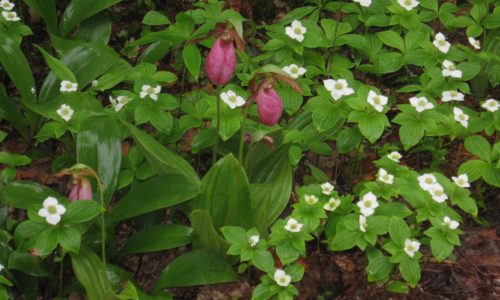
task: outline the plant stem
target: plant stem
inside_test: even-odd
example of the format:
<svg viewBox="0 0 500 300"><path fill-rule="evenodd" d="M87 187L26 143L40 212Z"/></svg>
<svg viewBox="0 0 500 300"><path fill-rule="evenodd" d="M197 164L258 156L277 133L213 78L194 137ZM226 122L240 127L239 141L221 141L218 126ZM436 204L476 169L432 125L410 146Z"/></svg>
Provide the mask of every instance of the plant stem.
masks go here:
<svg viewBox="0 0 500 300"><path fill-rule="evenodd" d="M244 108L242 112L243 112L243 117L241 125L241 131L239 149L238 158L241 166L242 165L243 167L243 158L244 146L246 138L246 124L247 114L247 110Z"/></svg>
<svg viewBox="0 0 500 300"><path fill-rule="evenodd" d="M220 123L221 106L220 101L221 103L220 94L221 86L217 86L215 94L216 98L216 134L215 141L213 149L212 158L212 165L216 164L219 141Z"/></svg>
<svg viewBox="0 0 500 300"><path fill-rule="evenodd" d="M62 297L63 295L63 281L64 275L63 277L64 266L63 264L64 260L64 256L61 257L60 266L59 283L59 296ZM61 253L62 255L62 250Z"/></svg>
<svg viewBox="0 0 500 300"><path fill-rule="evenodd" d="M105 221L105 217L104 215L105 211L101 213L101 248L102 262L105 269L106 266L106 242ZM100 203L103 208L105 207L104 204L104 195L103 184L98 179L98 183L100 195Z"/></svg>

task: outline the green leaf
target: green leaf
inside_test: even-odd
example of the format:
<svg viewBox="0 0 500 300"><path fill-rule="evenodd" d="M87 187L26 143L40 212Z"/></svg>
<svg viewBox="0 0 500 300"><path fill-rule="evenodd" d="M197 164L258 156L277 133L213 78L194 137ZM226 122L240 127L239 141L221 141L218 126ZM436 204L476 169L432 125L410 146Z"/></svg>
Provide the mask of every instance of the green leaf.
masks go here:
<svg viewBox="0 0 500 300"><path fill-rule="evenodd" d="M375 282L382 281L388 278L393 268L393 264L389 261L389 257L381 255L373 259L370 259L368 265L367 270L368 274L368 278L370 282Z"/></svg>
<svg viewBox="0 0 500 300"><path fill-rule="evenodd" d="M56 192L42 185L26 181L15 181L3 187L0 191L0 200L3 205L5 205L16 208L24 209L26 210L35 204L41 204L45 198L51 196L57 198L63 197Z"/></svg>
<svg viewBox="0 0 500 300"><path fill-rule="evenodd" d="M146 253L166 250L186 245L190 243L192 239L192 229L182 225L171 224L167 225L159 225L151 227L147 227L136 233L128 239L121 251L126 254L135 253Z"/></svg>
<svg viewBox="0 0 500 300"><path fill-rule="evenodd" d="M222 237L218 231L219 228L215 228L213 223L212 218L208 212L204 210L193 210L189 216L193 230L193 249L207 249L212 251L217 252L223 255L226 254L227 248L227 243Z"/></svg>
<svg viewBox="0 0 500 300"><path fill-rule="evenodd" d="M39 252L42 256L44 256L50 254L56 247L58 243L58 235L56 229L55 231L53 227L50 227L41 232L38 236L35 243L35 247Z"/></svg>
<svg viewBox="0 0 500 300"><path fill-rule="evenodd" d="M347 250L352 248L356 245L357 241L360 237L360 232L356 232L344 229L340 229L342 230L337 231L334 237L331 241L329 247L332 251L342 251Z"/></svg>
<svg viewBox="0 0 500 300"><path fill-rule="evenodd" d="M421 274L420 265L418 261L410 258L406 257L400 262L399 269L403 278L413 287L417 284L420 279Z"/></svg>
<svg viewBox="0 0 500 300"><path fill-rule="evenodd" d="M484 161L480 160L469 160L465 162L459 167L458 174L467 174L470 182L474 181L483 176L483 175L485 171L487 167L488 169L488 163Z"/></svg>
<svg viewBox="0 0 500 300"><path fill-rule="evenodd" d="M129 193L124 196L113 209L109 216L110 222L116 222L151 212L157 210L166 208L186 201L195 197L198 193L198 189L192 185L186 178L175 174L169 174L171 175L156 176L149 179L134 186Z"/></svg>
<svg viewBox="0 0 500 300"><path fill-rule="evenodd" d="M208 250L195 250L177 258L168 265L162 272L154 290L158 291L165 288L215 284L236 281L237 275L222 255Z"/></svg>
<svg viewBox="0 0 500 300"><path fill-rule="evenodd" d="M362 134L372 143L378 140L383 133L385 126L389 125L387 118L384 114L378 113L368 114L364 112L357 111L353 111L349 116L349 122L358 122L359 129Z"/></svg>
<svg viewBox="0 0 500 300"><path fill-rule="evenodd" d="M2 151L0 151L0 164L5 164L13 167L18 166L23 166L31 163L31 159L28 156L24 155L13 154Z"/></svg>
<svg viewBox="0 0 500 300"><path fill-rule="evenodd" d="M24 115L21 110L16 103L14 99L10 98L6 93L5 88L0 84L0 118L9 121L14 127L23 137L27 139L31 138L28 129L29 121Z"/></svg>
<svg viewBox="0 0 500 300"><path fill-rule="evenodd" d="M93 219L105 210L94 200L79 200L72 203L68 205L66 213L62 216L65 223L82 223Z"/></svg>
<svg viewBox="0 0 500 300"><path fill-rule="evenodd" d="M405 52L405 44L403 40L400 35L394 31L390 30L385 31L377 32L377 36L385 45L398 49L402 52Z"/></svg>
<svg viewBox="0 0 500 300"><path fill-rule="evenodd" d="M400 139L405 149L408 149L417 144L423 137L425 133L425 129L422 123L417 125L414 121L410 123L401 125L399 132Z"/></svg>
<svg viewBox="0 0 500 300"><path fill-rule="evenodd" d="M108 116L104 115L86 118L81 124L80 131L77 136L77 162L87 165L97 173L103 182L104 188L104 202L106 206L109 203L114 192L118 179L122 156L121 147L121 136L120 131L116 122Z"/></svg>
<svg viewBox="0 0 500 300"><path fill-rule="evenodd" d="M409 292L409 290L408 286L404 283L400 281L393 281L395 282L391 282L387 287L387 290L394 293L398 293L405 294Z"/></svg>
<svg viewBox="0 0 500 300"><path fill-rule="evenodd" d="M68 35L80 22L115 4L121 2L121 0L102 0L98 1L76 0L72 0L65 10L61 19L61 34L63 37Z"/></svg>
<svg viewBox="0 0 500 300"><path fill-rule="evenodd" d="M201 64L201 56L200 52L198 48L195 44L190 44L183 48L183 55L184 63L186 67L196 81L198 80Z"/></svg>
<svg viewBox="0 0 500 300"><path fill-rule="evenodd" d="M437 259L438 262L443 260L445 259L452 254L454 247L455 246L451 244L443 237L441 238L432 238L430 244L433 256Z"/></svg>
<svg viewBox="0 0 500 300"><path fill-rule="evenodd" d="M39 257L35 256L30 253L25 252L12 251L9 257L8 264L8 268L18 270L29 275L39 277L48 277L52 275L46 268L43 262Z"/></svg>
<svg viewBox="0 0 500 300"><path fill-rule="evenodd" d="M90 43L97 43L107 45L111 36L112 30L112 24L107 12L103 11L87 19L81 23L78 27L78 31L76 37Z"/></svg>
<svg viewBox="0 0 500 300"><path fill-rule="evenodd" d="M58 79L63 80L68 80L72 82L77 82L76 78L69 68L56 58L47 52L42 48L36 45L35 45L37 48L42 54L47 64L52 71Z"/></svg>
<svg viewBox="0 0 500 300"><path fill-rule="evenodd" d="M406 239L410 237L411 231L410 233L410 229L404 220L400 218L396 217L392 217L389 224L389 233L391 238L396 244L403 245Z"/></svg>
<svg viewBox="0 0 500 300"><path fill-rule="evenodd" d="M57 29L57 16L56 5L55 0L24 0L25 3L42 18L46 22L48 29L49 33L56 33Z"/></svg>
<svg viewBox="0 0 500 300"><path fill-rule="evenodd" d="M157 11L152 10L147 13L144 17L142 21L143 24L152 26L165 25L171 24L170 23L168 17Z"/></svg>
<svg viewBox="0 0 500 300"><path fill-rule="evenodd" d="M356 126L351 128L346 128L341 131L340 132L336 139L337 143L336 143L339 153L343 154L347 153L356 148L359 146L363 138L363 136Z"/></svg>
<svg viewBox="0 0 500 300"><path fill-rule="evenodd" d="M57 238L62 248L69 252L78 253L80 248L81 238L80 234L77 230L73 228L68 226L63 226L65 227L60 228L56 231L57 235Z"/></svg>
<svg viewBox="0 0 500 300"><path fill-rule="evenodd" d="M490 162L491 147L489 143L485 138L481 136L475 135L476 136L471 136L466 139L464 143L466 150L480 158L486 161Z"/></svg>

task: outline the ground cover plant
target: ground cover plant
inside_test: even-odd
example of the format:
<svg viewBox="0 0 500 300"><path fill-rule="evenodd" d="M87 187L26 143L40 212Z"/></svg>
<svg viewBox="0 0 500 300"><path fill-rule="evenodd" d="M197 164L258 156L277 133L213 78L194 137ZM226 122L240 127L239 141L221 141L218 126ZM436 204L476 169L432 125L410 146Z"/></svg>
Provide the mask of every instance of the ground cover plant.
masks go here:
<svg viewBox="0 0 500 300"><path fill-rule="evenodd" d="M0 41L0 164L0 299L313 299L407 297L420 299L438 296L446 298L488 297L499 291L498 189L500 185L499 99L500 67L500 0L449 1L425 0L192 1L48 0L0 0Z"/></svg>

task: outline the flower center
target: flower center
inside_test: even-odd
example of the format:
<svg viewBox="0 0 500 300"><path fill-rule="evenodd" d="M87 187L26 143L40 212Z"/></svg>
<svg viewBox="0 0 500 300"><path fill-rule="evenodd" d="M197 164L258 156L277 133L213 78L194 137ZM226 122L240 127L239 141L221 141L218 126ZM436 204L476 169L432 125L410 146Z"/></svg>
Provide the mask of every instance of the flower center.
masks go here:
<svg viewBox="0 0 500 300"><path fill-rule="evenodd" d="M390 179L389 175L387 174L383 176L383 179L387 181Z"/></svg>
<svg viewBox="0 0 500 300"><path fill-rule="evenodd" d="M298 68L297 67L293 67L289 70L293 73L298 73Z"/></svg>
<svg viewBox="0 0 500 300"><path fill-rule="evenodd" d="M454 64L451 64L448 66L448 70L452 71L456 69Z"/></svg>
<svg viewBox="0 0 500 300"><path fill-rule="evenodd" d="M235 103L237 100L236 96L229 96L229 100L233 103Z"/></svg>
<svg viewBox="0 0 500 300"><path fill-rule="evenodd" d="M456 97L458 95L457 91L450 91L450 95L454 97Z"/></svg>
<svg viewBox="0 0 500 300"><path fill-rule="evenodd" d="M491 107L495 107L496 106L496 102L492 101L489 103L490 108Z"/></svg>
<svg viewBox="0 0 500 300"><path fill-rule="evenodd" d="M446 44L444 40L439 40L438 43L440 46L445 46L445 44Z"/></svg>
<svg viewBox="0 0 500 300"><path fill-rule="evenodd" d="M154 93L154 88L153 87L149 87L147 90L147 93L152 94Z"/></svg>
<svg viewBox="0 0 500 300"><path fill-rule="evenodd" d="M370 206L371 208L372 202L370 200L365 201L365 205L364 203L365 207L369 208Z"/></svg>
<svg viewBox="0 0 500 300"><path fill-rule="evenodd" d="M463 114L459 115L459 117L460 120L465 120L466 118L467 117Z"/></svg>
<svg viewBox="0 0 500 300"><path fill-rule="evenodd" d="M55 214L57 213L57 209L56 206L52 205L47 208L47 209L50 215L51 214Z"/></svg>
<svg viewBox="0 0 500 300"><path fill-rule="evenodd" d="M344 87L342 83L336 83L335 85L335 89L340 90L344 88Z"/></svg>
<svg viewBox="0 0 500 300"><path fill-rule="evenodd" d="M436 190L438 191L435 191L435 195L438 196L442 196L443 194L444 193L440 190Z"/></svg>
<svg viewBox="0 0 500 300"><path fill-rule="evenodd" d="M412 246L414 245L411 245L411 244L407 246L407 250L409 251L413 251L416 249Z"/></svg>
<svg viewBox="0 0 500 300"><path fill-rule="evenodd" d="M279 279L280 283L286 283L286 278L283 277Z"/></svg>
<svg viewBox="0 0 500 300"><path fill-rule="evenodd" d="M375 104L380 104L381 102L380 98L377 96L376 95L373 99Z"/></svg>
<svg viewBox="0 0 500 300"><path fill-rule="evenodd" d="M294 223L290 225L290 228L293 229L297 229L297 224Z"/></svg>
<svg viewBox="0 0 500 300"><path fill-rule="evenodd" d="M427 184L432 184L433 182L434 181L430 178L426 178L425 181Z"/></svg>
<svg viewBox="0 0 500 300"><path fill-rule="evenodd" d="M405 5L410 6L411 6L412 2L411 0L405 0L404 3Z"/></svg>
<svg viewBox="0 0 500 300"><path fill-rule="evenodd" d="M459 179L458 182L461 186L462 185L466 183L465 182L463 179Z"/></svg>
<svg viewBox="0 0 500 300"><path fill-rule="evenodd" d="M71 83L67 83L65 87L68 89L71 89L72 88L72 84Z"/></svg>

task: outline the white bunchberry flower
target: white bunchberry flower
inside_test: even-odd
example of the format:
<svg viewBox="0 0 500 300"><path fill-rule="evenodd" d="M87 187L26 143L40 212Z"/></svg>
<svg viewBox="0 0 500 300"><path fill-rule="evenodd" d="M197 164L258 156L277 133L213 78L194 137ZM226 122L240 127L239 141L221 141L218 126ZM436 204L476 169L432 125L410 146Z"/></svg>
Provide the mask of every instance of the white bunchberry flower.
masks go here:
<svg viewBox="0 0 500 300"><path fill-rule="evenodd" d="M284 228L287 230L287 231L297 233L295 232L300 232L303 226L303 224L299 223L296 219L292 218L289 218Z"/></svg>
<svg viewBox="0 0 500 300"><path fill-rule="evenodd" d="M359 225L360 231L365 232L366 232L367 226L367 221L365 216L364 215L360 215L359 218Z"/></svg>
<svg viewBox="0 0 500 300"><path fill-rule="evenodd" d="M408 11L409 11L418 6L419 5L419 1L413 0L397 0L398 4Z"/></svg>
<svg viewBox="0 0 500 300"><path fill-rule="evenodd" d="M449 60L444 60L442 64L442 74L444 77L448 77L461 78L462 76L462 71L457 69L454 63Z"/></svg>
<svg viewBox="0 0 500 300"><path fill-rule="evenodd" d="M381 168L380 167L378 174L378 180L385 183L389 184L393 184L394 180L394 175L388 173L385 169Z"/></svg>
<svg viewBox="0 0 500 300"><path fill-rule="evenodd" d="M59 204L57 199L53 197L48 197L44 200L43 204L43 208L42 208L38 211L38 215L45 218L48 224L55 225L59 223L61 219L61 215L63 215L66 211L65 207L63 205Z"/></svg>
<svg viewBox="0 0 500 300"><path fill-rule="evenodd" d="M459 122L463 127L467 128L468 126L468 124L469 116L463 112L460 108L456 107L454 107L453 112L455 121Z"/></svg>
<svg viewBox="0 0 500 300"><path fill-rule="evenodd" d="M411 105L418 111L416 112L422 112L426 110L434 108L434 106L431 102L430 103L426 97L411 97L409 100Z"/></svg>
<svg viewBox="0 0 500 300"><path fill-rule="evenodd" d="M357 203L358 207L360 208L361 214L367 217L373 214L375 210L379 205L377 198L372 192L369 192L363 196L361 200Z"/></svg>
<svg viewBox="0 0 500 300"><path fill-rule="evenodd" d="M424 174L418 177L417 178L418 181L420 186L423 190L428 191L436 184L437 184L437 180L435 176L433 174L427 173L428 174Z"/></svg>
<svg viewBox="0 0 500 300"><path fill-rule="evenodd" d="M381 112L383 111L384 107L388 102L388 97L381 95L379 95L375 92L371 90L370 90L368 94L367 101L376 111Z"/></svg>
<svg viewBox="0 0 500 300"><path fill-rule="evenodd" d="M368 7L372 4L372 0L353 0L353 2L356 2L360 4L361 6Z"/></svg>
<svg viewBox="0 0 500 300"><path fill-rule="evenodd" d="M332 198L329 199L328 203L326 203L323 207L324 210L331 211L335 211L335 210L341 203L340 199L336 199L332 197Z"/></svg>
<svg viewBox="0 0 500 300"><path fill-rule="evenodd" d="M98 84L99 83L98 80L92 80L91 83L91 87L96 87Z"/></svg>
<svg viewBox="0 0 500 300"><path fill-rule="evenodd" d="M331 195L334 189L334 187L331 183L327 182L326 182L322 184L321 185L322 193L326 195Z"/></svg>
<svg viewBox="0 0 500 300"><path fill-rule="evenodd" d="M66 121L72 120L71 119L74 112L73 110L70 106L66 104L62 104L60 108L56 111L58 115Z"/></svg>
<svg viewBox="0 0 500 300"><path fill-rule="evenodd" d="M440 32L438 32L435 36L434 38L433 45L441 51L441 52L446 53L448 52L451 46L452 45L448 42L446 40L445 36Z"/></svg>
<svg viewBox="0 0 500 300"><path fill-rule="evenodd" d="M4 269L4 265L0 264L0 272Z"/></svg>
<svg viewBox="0 0 500 300"><path fill-rule="evenodd" d="M6 11L11 11L15 6L14 4L7 0L1 0L0 3L0 8L1 8Z"/></svg>
<svg viewBox="0 0 500 300"><path fill-rule="evenodd" d="M458 177L452 176L452 179L456 185L462 188L469 188L470 186L469 179L467 174L461 174L457 176Z"/></svg>
<svg viewBox="0 0 500 300"><path fill-rule="evenodd" d="M404 245L404 250L408 256L413 257L414 257L415 253L419 250L420 244L418 241L409 239L406 239Z"/></svg>
<svg viewBox="0 0 500 300"><path fill-rule="evenodd" d="M475 49L480 50L481 48L481 46L480 41L475 39L476 38L470 37L468 39L469 42Z"/></svg>
<svg viewBox="0 0 500 300"><path fill-rule="evenodd" d="M220 98L232 109L243 106L244 105L246 101L240 96L235 93L235 92L231 90L226 90L228 91L220 93Z"/></svg>
<svg viewBox="0 0 500 300"><path fill-rule="evenodd" d="M487 110L493 112L497 111L499 109L500 105L498 101L492 98L487 100L481 105L481 106Z"/></svg>
<svg viewBox="0 0 500 300"><path fill-rule="evenodd" d="M335 80L331 79L328 79L323 81L325 88L330 92L332 97L335 101L339 100L342 96L345 96L350 95L354 93L353 89L348 87L348 82L344 79Z"/></svg>
<svg viewBox="0 0 500 300"><path fill-rule="evenodd" d="M281 286L286 287L290 284L291 280L291 276L286 274L285 270L277 269L276 270L274 274L274 280L277 284Z"/></svg>
<svg viewBox="0 0 500 300"><path fill-rule="evenodd" d="M148 97L155 101L158 99L158 95L161 91L161 86L159 85L155 85L157 86L153 87L149 85L144 85L141 87L140 98L144 98Z"/></svg>
<svg viewBox="0 0 500 300"><path fill-rule="evenodd" d="M442 94L442 100L443 102L458 101L463 101L464 99L464 94L459 92L455 90L451 90L449 91L443 91Z"/></svg>
<svg viewBox="0 0 500 300"><path fill-rule="evenodd" d="M444 190L442 186L438 183L436 183L428 190L433 200L439 203L442 203L448 199L448 197L444 192Z"/></svg>
<svg viewBox="0 0 500 300"><path fill-rule="evenodd" d="M74 83L68 80L63 80L60 84L60 92L76 92L78 88L78 84L76 83Z"/></svg>
<svg viewBox="0 0 500 300"><path fill-rule="evenodd" d="M285 33L291 38L296 40L301 43L304 39L304 35L307 31L307 28L303 26L301 22L297 20L294 20L291 24L291 26L287 26L285 29Z"/></svg>
<svg viewBox="0 0 500 300"><path fill-rule="evenodd" d="M446 216L443 218L443 222L442 224L453 230L453 229L457 229L459 225L459 222L451 219L450 217Z"/></svg>
<svg viewBox="0 0 500 300"><path fill-rule="evenodd" d="M253 235L249 237L248 243L249 243L251 247L255 247L258 243L260 239L260 236L258 235Z"/></svg>
<svg viewBox="0 0 500 300"><path fill-rule="evenodd" d="M111 96L110 95L109 99L116 112L120 111L127 103L131 101L131 99L130 98L126 96L121 95L114 98Z"/></svg>
<svg viewBox="0 0 500 300"><path fill-rule="evenodd" d="M312 205L316 204L319 200L316 196L312 195L305 195L304 199L307 204Z"/></svg>
<svg viewBox="0 0 500 300"><path fill-rule="evenodd" d="M394 151L390 153L387 156L389 159L395 162L399 163L401 158L402 158L402 156L398 151Z"/></svg>
<svg viewBox="0 0 500 300"><path fill-rule="evenodd" d="M16 12L14 11L2 11L2 15L6 21L13 22L22 20L18 17L18 16Z"/></svg>
<svg viewBox="0 0 500 300"><path fill-rule="evenodd" d="M291 65L283 67L283 71L285 72L291 77L295 79L296 79L305 74L307 70L306 69L295 64L291 64Z"/></svg>
<svg viewBox="0 0 500 300"><path fill-rule="evenodd" d="M31 93L34 95L36 95L36 88L35 87L31 87Z"/></svg>

